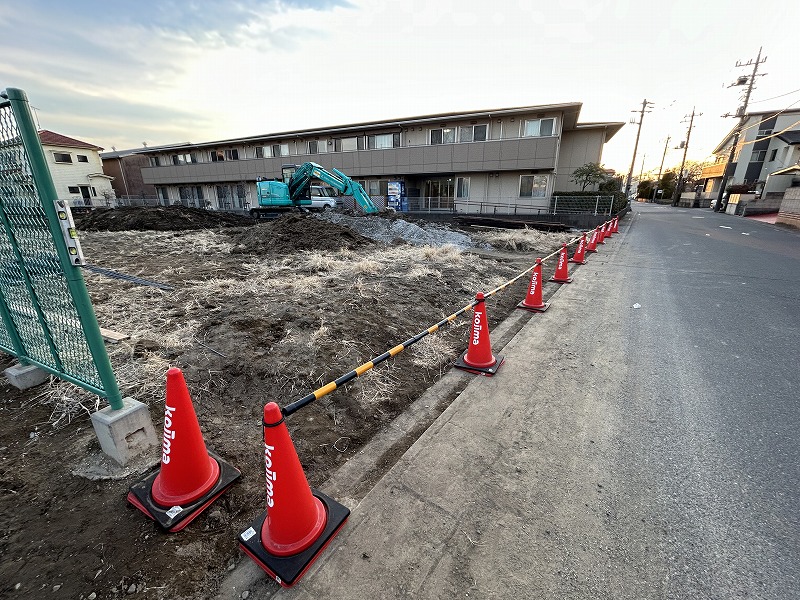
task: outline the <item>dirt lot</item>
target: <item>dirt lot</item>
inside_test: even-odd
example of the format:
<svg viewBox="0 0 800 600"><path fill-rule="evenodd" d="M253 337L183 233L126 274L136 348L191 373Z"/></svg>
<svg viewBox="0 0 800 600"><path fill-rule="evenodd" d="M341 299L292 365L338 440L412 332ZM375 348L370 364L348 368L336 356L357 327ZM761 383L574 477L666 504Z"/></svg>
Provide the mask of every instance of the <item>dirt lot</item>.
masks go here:
<svg viewBox="0 0 800 600"><path fill-rule="evenodd" d="M125 501L126 489L143 475L94 479L85 476L87 464L102 463L88 414L97 408L98 398L57 380L22 393L0 379L0 598L211 598L224 573L245 558L237 548L236 537L265 506L261 414L265 402L289 403L421 331L467 304L477 291L491 290L531 265L535 257L547 255L567 236L535 232L483 233L400 219L396 215L360 216L337 213L315 216L294 215L263 223L211 212L173 208L96 211L78 222L88 263L173 287L167 290L84 271L100 326L131 336L129 340L107 346L123 394L148 403L158 432L163 418L164 376L170 365L183 369L207 445L241 470L242 480L183 532L166 535ZM439 377L466 346L466 317L286 420L311 486L318 485ZM525 296L525 278L487 301L492 328ZM0 369L13 364L12 358L0 353ZM149 463L156 465L161 452L154 448Z"/></svg>

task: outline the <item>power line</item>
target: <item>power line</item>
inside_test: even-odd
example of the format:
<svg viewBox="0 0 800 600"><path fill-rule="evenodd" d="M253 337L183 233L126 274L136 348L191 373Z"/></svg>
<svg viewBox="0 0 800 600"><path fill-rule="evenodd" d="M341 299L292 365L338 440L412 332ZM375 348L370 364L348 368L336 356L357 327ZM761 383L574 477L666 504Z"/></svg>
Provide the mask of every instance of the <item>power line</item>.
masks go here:
<svg viewBox="0 0 800 600"><path fill-rule="evenodd" d="M751 101L750 103L752 104L764 102L771 100L773 100L779 98L799 92L800 92L800 89L798 89L793 91L785 93L780 95L765 99L756 101Z"/></svg>

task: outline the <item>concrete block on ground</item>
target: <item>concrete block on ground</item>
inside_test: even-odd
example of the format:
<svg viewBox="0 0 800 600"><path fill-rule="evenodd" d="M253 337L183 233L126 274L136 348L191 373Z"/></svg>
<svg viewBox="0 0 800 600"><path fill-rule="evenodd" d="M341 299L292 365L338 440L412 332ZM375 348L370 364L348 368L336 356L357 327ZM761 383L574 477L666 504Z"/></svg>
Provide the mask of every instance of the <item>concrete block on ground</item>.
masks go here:
<svg viewBox="0 0 800 600"><path fill-rule="evenodd" d="M27 365L17 364L5 369L4 373L10 384L19 389L23 390L31 388L41 384L48 380L50 376L49 372L32 365Z"/></svg>
<svg viewBox="0 0 800 600"><path fill-rule="evenodd" d="M158 446L158 440L151 419L148 406L131 398L123 398L123 408L119 410L113 410L110 406L91 414L91 420L103 452L124 467L134 457L154 446Z"/></svg>

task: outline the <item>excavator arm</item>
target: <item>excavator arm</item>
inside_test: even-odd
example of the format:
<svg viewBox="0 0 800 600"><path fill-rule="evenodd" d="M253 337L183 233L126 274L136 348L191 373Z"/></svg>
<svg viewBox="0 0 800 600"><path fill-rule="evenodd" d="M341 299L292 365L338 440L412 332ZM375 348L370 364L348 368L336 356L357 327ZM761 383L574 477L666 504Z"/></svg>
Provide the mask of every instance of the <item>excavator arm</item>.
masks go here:
<svg viewBox="0 0 800 600"><path fill-rule="evenodd" d="M334 167L333 172L329 172L320 165L312 162L307 162L298 167L288 183L290 198L294 200L303 196L310 185L312 178L316 178L336 189L342 194L352 196L365 213L374 213L379 211L362 186Z"/></svg>

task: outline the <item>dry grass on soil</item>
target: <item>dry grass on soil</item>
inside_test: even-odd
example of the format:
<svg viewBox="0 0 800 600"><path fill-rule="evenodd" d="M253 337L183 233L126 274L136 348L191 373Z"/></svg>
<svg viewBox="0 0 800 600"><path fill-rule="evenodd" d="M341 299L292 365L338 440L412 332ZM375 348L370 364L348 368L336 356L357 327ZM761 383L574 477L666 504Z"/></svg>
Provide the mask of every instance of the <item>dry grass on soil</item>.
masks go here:
<svg viewBox="0 0 800 600"><path fill-rule="evenodd" d="M228 567L243 559L234 539L264 507L261 413L265 402L289 403L419 332L469 303L477 293L500 285L558 246L565 236L528 231L469 234L476 248L490 243L505 251L501 261L457 247L377 242L357 230L357 222L347 227L311 218L293 217L270 223L210 230L82 232L81 241L89 263L173 286L171 291L83 272L100 325L131 337L107 347L122 393L149 404L158 430L163 412L165 371L172 365L183 369L207 445L241 470L244 478L205 514L178 535L165 535L125 502L125 491L137 479L90 481L69 473L73 466L98 449L87 415L98 407L97 398L61 381L23 393L3 386L0 408L0 513L1 535L0 594L20 583L19 597L42 597L58 587L62 597L85 598L93 591L101 598L127 598L132 585L137 598L196 598L210 595ZM310 483L317 486L441 376L465 346L468 319L463 318L286 420ZM524 294L524 282L510 287L487 302L491 328L507 315Z"/></svg>

